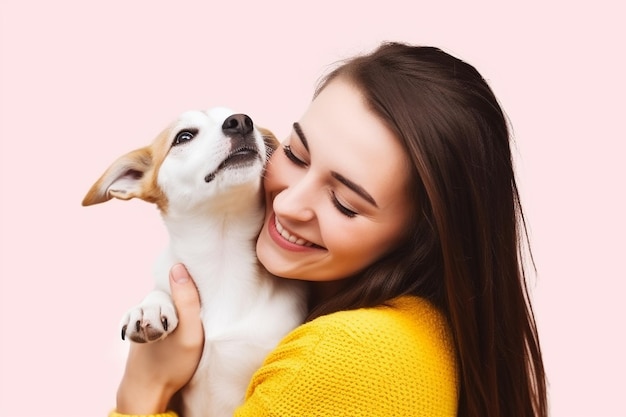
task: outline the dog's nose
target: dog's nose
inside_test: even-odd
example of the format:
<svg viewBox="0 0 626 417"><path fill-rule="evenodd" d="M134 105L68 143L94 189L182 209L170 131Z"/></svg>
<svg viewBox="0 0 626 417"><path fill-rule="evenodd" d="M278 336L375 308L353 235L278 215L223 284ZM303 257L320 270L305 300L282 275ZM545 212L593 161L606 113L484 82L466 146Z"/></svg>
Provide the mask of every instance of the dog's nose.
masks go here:
<svg viewBox="0 0 626 417"><path fill-rule="evenodd" d="M222 129L225 134L239 134L244 136L252 132L253 128L253 123L252 119L248 116L244 114L235 114L228 117L224 122L222 126Z"/></svg>

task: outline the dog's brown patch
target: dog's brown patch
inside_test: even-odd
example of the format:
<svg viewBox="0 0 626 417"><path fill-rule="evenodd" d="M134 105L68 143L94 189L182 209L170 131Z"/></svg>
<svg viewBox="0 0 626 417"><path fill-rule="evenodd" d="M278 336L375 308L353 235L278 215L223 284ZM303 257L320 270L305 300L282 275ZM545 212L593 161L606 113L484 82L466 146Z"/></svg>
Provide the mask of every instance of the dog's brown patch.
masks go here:
<svg viewBox="0 0 626 417"><path fill-rule="evenodd" d="M158 171L169 149L168 136L169 138L169 127L159 135L150 146L134 150L118 158L91 187L82 202L82 206L87 206L102 203L114 198L125 200L137 198L156 204L161 211L166 212L168 205L167 198L157 184Z"/></svg>
<svg viewBox="0 0 626 417"><path fill-rule="evenodd" d="M280 144L274 134L269 130L265 128L256 126L263 138L266 148L268 151L268 156L272 154L274 150L278 148Z"/></svg>

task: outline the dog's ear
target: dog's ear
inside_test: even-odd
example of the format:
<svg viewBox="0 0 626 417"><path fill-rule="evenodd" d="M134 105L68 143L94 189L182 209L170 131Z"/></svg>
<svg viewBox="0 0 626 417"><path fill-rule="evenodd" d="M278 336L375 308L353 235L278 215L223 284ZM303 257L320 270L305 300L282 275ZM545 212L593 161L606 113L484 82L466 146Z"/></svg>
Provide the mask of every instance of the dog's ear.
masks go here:
<svg viewBox="0 0 626 417"><path fill-rule="evenodd" d="M280 144L274 134L269 130L265 128L261 127L257 127L262 136L264 140L265 145L268 157L278 148Z"/></svg>
<svg viewBox="0 0 626 417"><path fill-rule="evenodd" d="M146 147L131 152L117 159L94 184L83 199L82 205L85 206L106 202L112 198L116 198L126 200L141 196L143 191L144 174L151 168L153 159L151 149Z"/></svg>

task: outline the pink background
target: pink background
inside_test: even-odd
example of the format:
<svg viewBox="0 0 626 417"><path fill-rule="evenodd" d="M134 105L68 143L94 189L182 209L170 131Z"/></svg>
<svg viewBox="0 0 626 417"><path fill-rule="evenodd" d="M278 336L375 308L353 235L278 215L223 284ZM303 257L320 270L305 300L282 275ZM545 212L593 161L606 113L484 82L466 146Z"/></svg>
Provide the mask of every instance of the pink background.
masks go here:
<svg viewBox="0 0 626 417"><path fill-rule="evenodd" d="M424 2L389 0L381 2L322 0L316 2L112 1L107 2L2 0L0 8L1 259L0 416L104 416L114 404L115 392L123 367L127 345L120 340L118 322L122 314L151 288L150 264L167 239L155 207L137 201L84 208L79 204L89 187L116 156L148 143L180 111L226 104L245 113L283 137L308 104L316 80L333 61L373 48L382 39L437 45L475 65L489 81L514 125L521 190L530 226L538 274L530 280L549 378L552 416L625 416L624 395L626 389L624 273L624 109L624 13L615 2L599 1L592 7L571 5L582 2L533 0L505 7L496 2Z"/></svg>

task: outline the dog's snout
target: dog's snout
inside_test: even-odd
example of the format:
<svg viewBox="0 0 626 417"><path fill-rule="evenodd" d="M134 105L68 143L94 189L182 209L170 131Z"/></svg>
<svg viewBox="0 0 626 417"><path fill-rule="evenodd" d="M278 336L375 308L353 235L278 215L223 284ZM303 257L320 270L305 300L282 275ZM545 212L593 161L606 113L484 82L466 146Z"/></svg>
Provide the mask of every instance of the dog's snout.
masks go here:
<svg viewBox="0 0 626 417"><path fill-rule="evenodd" d="M235 114L228 117L224 122L222 127L223 132L228 135L237 134L244 136L252 132L254 126L252 119L248 116L244 114Z"/></svg>

